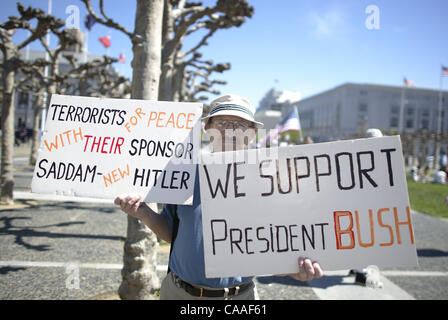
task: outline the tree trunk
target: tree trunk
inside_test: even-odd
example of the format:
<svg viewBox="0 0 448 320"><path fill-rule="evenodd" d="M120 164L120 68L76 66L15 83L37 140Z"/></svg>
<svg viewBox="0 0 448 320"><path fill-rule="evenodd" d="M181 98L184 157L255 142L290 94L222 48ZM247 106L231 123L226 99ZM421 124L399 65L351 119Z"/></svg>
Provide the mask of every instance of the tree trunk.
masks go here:
<svg viewBox="0 0 448 320"><path fill-rule="evenodd" d="M139 37L133 43L133 49L134 57L132 63L133 71L132 90L131 95L133 99L157 100L158 96L161 62L161 40L162 32L163 0L137 0L137 5L135 23L135 35ZM124 263L122 271L122 282L118 291L121 299L151 299L156 290L160 288L160 283L156 272L158 243L156 235L139 220L128 216L127 238L124 247ZM151 208L156 208L156 204L151 204Z"/></svg>
<svg viewBox="0 0 448 320"><path fill-rule="evenodd" d="M175 73L173 64L171 62L167 62L163 64L162 68L163 70L160 81L160 100L163 101L175 101L174 98L174 87L173 82Z"/></svg>
<svg viewBox="0 0 448 320"><path fill-rule="evenodd" d="M5 48L4 52L3 79L3 101L1 119L1 127L2 131L1 144L1 167L0 171L1 181L1 189L0 202L6 204L13 204L13 188L14 184L13 175L13 152L15 135L14 126L14 120L15 108L14 104L15 86L14 87L15 76L14 65L15 51L12 47L12 33L8 31L8 38L4 43Z"/></svg>
<svg viewBox="0 0 448 320"><path fill-rule="evenodd" d="M133 49L134 57L132 63L133 70L132 89L131 96L135 99L158 100L159 81L161 70L161 40L162 32L163 0L137 0L137 9L135 23L135 34L141 37L140 41L134 42Z"/></svg>
<svg viewBox="0 0 448 320"><path fill-rule="evenodd" d="M164 0L163 28L162 35L162 44L163 48L162 53L162 60L161 62L162 66L161 73L159 91L159 99L162 101L172 101L173 94L172 81L174 70L172 41L173 39L173 26L172 5L169 0Z"/></svg>
<svg viewBox="0 0 448 320"><path fill-rule="evenodd" d="M178 100L175 101L187 102L191 102L193 101L189 101L187 95L186 91L187 85L187 79L185 71L186 66L187 65L183 64L179 71L179 72L177 81Z"/></svg>
<svg viewBox="0 0 448 320"><path fill-rule="evenodd" d="M43 102L43 96L42 94L38 94L34 96L33 101L33 107L34 105L33 114L33 127L31 143L31 148L30 155L29 164L34 166L36 163L38 155L38 150L40 142L39 139L39 118L40 112Z"/></svg>
<svg viewBox="0 0 448 320"><path fill-rule="evenodd" d="M88 79L85 77L84 77L79 80L79 95L82 96L89 96L88 93Z"/></svg>

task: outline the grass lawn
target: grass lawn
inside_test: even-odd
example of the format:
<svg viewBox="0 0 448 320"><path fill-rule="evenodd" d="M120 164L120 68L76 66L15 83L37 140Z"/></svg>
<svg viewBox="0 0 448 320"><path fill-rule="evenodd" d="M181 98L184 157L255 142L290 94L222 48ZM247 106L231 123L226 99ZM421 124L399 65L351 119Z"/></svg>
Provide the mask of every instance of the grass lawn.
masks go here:
<svg viewBox="0 0 448 320"><path fill-rule="evenodd" d="M448 207L445 203L445 200L448 195L448 185L415 182L409 179L407 180L409 196L412 209L419 212L429 214L441 218L448 218Z"/></svg>

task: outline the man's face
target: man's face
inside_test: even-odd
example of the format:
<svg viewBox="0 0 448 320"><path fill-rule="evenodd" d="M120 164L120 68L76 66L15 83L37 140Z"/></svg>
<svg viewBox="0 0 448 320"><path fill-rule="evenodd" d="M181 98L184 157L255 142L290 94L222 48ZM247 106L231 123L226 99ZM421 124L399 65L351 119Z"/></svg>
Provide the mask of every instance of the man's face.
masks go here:
<svg viewBox="0 0 448 320"><path fill-rule="evenodd" d="M213 146L213 152L242 150L247 148L248 144L253 140L256 134L257 130L254 126L253 123L237 116L223 115L213 117L206 123L205 129Z"/></svg>

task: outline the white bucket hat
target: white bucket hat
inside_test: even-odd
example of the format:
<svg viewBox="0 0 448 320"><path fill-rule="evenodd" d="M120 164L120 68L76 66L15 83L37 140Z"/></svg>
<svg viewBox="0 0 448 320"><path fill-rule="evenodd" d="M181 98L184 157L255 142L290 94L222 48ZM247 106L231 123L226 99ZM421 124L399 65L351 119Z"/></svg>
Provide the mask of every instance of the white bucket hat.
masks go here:
<svg viewBox="0 0 448 320"><path fill-rule="evenodd" d="M239 117L251 122L254 123L257 128L263 127L263 123L255 121L254 117L255 109L250 103L247 99L234 94L227 94L216 99L211 102L209 114L205 117L202 118L202 120L208 121L211 117L221 115L230 115Z"/></svg>

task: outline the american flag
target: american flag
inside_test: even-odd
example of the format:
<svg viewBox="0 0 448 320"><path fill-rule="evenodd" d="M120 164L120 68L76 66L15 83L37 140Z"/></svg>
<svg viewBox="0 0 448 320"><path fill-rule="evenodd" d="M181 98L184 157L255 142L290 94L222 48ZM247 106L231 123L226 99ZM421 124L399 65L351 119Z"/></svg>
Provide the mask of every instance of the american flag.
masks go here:
<svg viewBox="0 0 448 320"><path fill-rule="evenodd" d="M413 81L409 80L405 77L404 77L403 81L403 85L407 87L415 87L416 85Z"/></svg>
<svg viewBox="0 0 448 320"><path fill-rule="evenodd" d="M269 132L259 141L258 146L265 146L268 142L272 144L277 143L281 133L288 131L300 131L301 127L298 112L295 106L288 115L273 129L269 130Z"/></svg>
<svg viewBox="0 0 448 320"><path fill-rule="evenodd" d="M448 76L448 67L446 67L442 65L442 76Z"/></svg>
<svg viewBox="0 0 448 320"><path fill-rule="evenodd" d="M279 129L280 133L288 131L300 131L301 127L298 113L297 108L294 107L288 115L280 124Z"/></svg>
<svg viewBox="0 0 448 320"><path fill-rule="evenodd" d="M89 16L88 14L85 18L84 24L85 22L85 27L89 30L91 30L92 27L96 22L95 18L89 14Z"/></svg>

